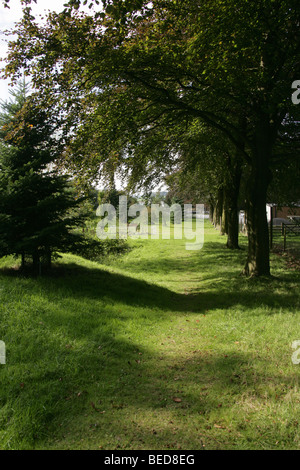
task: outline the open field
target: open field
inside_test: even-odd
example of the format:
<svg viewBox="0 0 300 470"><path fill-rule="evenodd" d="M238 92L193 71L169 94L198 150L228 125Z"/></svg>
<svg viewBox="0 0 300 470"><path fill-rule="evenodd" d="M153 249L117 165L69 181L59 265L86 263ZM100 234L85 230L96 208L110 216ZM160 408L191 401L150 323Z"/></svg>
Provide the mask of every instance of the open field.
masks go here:
<svg viewBox="0 0 300 470"><path fill-rule="evenodd" d="M242 250L232 252L226 249L224 239L206 220L205 243L201 251L185 251L184 240L131 240L132 251L100 265L72 255L65 255L52 275L34 279L17 276L14 270L7 269L16 262L10 258L2 260L0 278L0 339L6 343L7 363L0 366L0 449L9 449L300 449L300 395L299 382L300 364L292 363L292 342L300 339L299 271L288 269L280 256L272 255L272 279L248 279L240 276L246 254L246 237L241 238Z"/></svg>

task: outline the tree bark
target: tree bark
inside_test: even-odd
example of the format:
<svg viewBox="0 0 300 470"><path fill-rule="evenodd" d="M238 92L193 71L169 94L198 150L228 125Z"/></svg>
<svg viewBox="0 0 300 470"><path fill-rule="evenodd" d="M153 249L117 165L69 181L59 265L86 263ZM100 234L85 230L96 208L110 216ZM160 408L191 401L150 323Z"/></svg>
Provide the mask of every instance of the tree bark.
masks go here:
<svg viewBox="0 0 300 470"><path fill-rule="evenodd" d="M255 144L252 150L252 161L250 174L247 186L247 221L248 243L248 255L244 271L247 276L266 276L270 275L269 247L269 238L266 209L267 199L267 192L268 186L271 181L271 172L269 168L269 164L272 148L272 140L270 134L270 128L268 123L261 122L256 134Z"/></svg>
<svg viewBox="0 0 300 470"><path fill-rule="evenodd" d="M235 209L231 210L228 210L228 214L227 218L228 224L228 230L227 245L226 243L227 248L232 249L239 249L239 230L238 211Z"/></svg>

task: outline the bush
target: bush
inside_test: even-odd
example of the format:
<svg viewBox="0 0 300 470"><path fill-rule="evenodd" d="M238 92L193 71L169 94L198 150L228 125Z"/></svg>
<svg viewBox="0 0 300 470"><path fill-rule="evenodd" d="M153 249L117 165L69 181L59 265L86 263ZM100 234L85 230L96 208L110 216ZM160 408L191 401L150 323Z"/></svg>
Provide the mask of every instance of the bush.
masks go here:
<svg viewBox="0 0 300 470"><path fill-rule="evenodd" d="M72 253L92 261L102 261L106 256L115 255L121 254L129 251L129 247L126 241L121 239L114 239L100 240L92 238L87 236L84 240L74 248L72 249Z"/></svg>

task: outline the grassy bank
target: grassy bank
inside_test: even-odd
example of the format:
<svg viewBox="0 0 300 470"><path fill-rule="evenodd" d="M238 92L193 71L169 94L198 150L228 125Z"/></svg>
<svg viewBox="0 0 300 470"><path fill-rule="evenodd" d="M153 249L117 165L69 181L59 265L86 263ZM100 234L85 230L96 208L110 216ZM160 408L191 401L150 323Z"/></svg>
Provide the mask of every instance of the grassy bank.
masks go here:
<svg viewBox="0 0 300 470"><path fill-rule="evenodd" d="M292 342L300 339L299 272L287 268L283 260L276 255L272 256L272 279L244 279L240 274L247 251L229 252L223 239L207 221L204 248L199 251L186 251L183 240L143 240L129 241L133 250L102 265L71 255L64 256L53 275L36 279L19 277L14 270L5 269L15 262L9 259L3 260L0 276L0 339L6 342L7 365L0 365L0 449L281 449L300 449L299 419L300 405L299 376L300 366L292 362ZM247 240L243 237L240 244L245 248Z"/></svg>

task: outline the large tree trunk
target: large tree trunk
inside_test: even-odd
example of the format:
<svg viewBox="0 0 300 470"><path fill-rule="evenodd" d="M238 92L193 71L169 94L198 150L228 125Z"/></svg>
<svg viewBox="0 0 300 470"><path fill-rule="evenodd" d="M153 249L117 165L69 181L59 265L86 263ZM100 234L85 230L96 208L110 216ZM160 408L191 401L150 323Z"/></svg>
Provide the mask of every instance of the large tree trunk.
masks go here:
<svg viewBox="0 0 300 470"><path fill-rule="evenodd" d="M271 172L269 168L269 162L271 154L272 144L272 140L270 137L270 129L268 124L261 124L258 128L256 135L255 144L252 150L252 162L250 174L247 186L247 220L248 242L248 255L244 271L246 275L255 276L270 275L269 248L269 237L266 211L267 195L268 186L271 180Z"/></svg>
<svg viewBox="0 0 300 470"><path fill-rule="evenodd" d="M245 270L246 275L270 275L269 252L269 238L266 214L266 183L261 178L259 182L257 170L252 173L257 175L257 179L252 179L253 185L251 193L251 199L249 202L247 210L247 221L248 243L248 255Z"/></svg>

